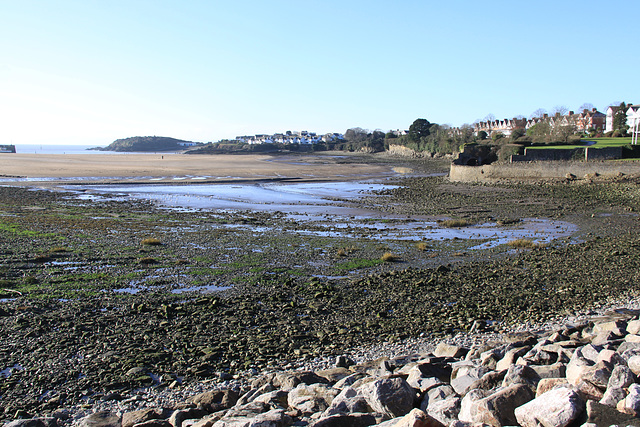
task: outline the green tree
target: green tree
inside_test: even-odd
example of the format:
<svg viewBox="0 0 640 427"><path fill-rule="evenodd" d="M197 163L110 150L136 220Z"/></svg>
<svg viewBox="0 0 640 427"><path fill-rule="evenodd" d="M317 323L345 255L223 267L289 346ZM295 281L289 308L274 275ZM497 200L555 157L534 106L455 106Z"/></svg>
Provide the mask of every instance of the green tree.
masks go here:
<svg viewBox="0 0 640 427"><path fill-rule="evenodd" d="M479 140L486 140L488 136L487 132L483 130L482 130L478 132L477 136Z"/></svg>
<svg viewBox="0 0 640 427"><path fill-rule="evenodd" d="M627 123L626 125L627 118L626 113L627 107L623 101L619 107L620 107L614 116L613 121L613 131L619 130L621 134L625 133L627 129Z"/></svg>
<svg viewBox="0 0 640 427"><path fill-rule="evenodd" d="M412 124L409 129L408 138L413 142L419 142L423 138L429 136L432 125L429 121L425 119L420 118L415 120Z"/></svg>

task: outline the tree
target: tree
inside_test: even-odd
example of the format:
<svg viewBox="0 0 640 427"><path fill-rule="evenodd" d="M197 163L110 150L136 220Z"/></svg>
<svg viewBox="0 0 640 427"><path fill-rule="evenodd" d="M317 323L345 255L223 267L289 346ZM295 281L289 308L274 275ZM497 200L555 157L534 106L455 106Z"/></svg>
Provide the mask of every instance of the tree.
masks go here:
<svg viewBox="0 0 640 427"><path fill-rule="evenodd" d="M421 138L429 136L432 125L429 121L425 119L420 118L415 120L409 128L408 139L414 142L420 142Z"/></svg>
<svg viewBox="0 0 640 427"><path fill-rule="evenodd" d="M479 140L486 140L488 135L486 131L482 130L478 132L477 136Z"/></svg>
<svg viewBox="0 0 640 427"><path fill-rule="evenodd" d="M553 110L552 111L552 115L557 116L563 116L567 114L568 110L569 109L565 106L559 105L560 106L555 106Z"/></svg>
<svg viewBox="0 0 640 427"><path fill-rule="evenodd" d="M613 131L619 130L621 133L625 133L627 129L627 123L626 125L627 118L626 113L627 107L624 102L621 102L618 110L615 114L613 120Z"/></svg>
<svg viewBox="0 0 640 427"><path fill-rule="evenodd" d="M367 139L369 131L358 127L354 128L351 128L346 131L344 135L346 140L351 143L359 143L363 142Z"/></svg>
<svg viewBox="0 0 640 427"><path fill-rule="evenodd" d="M490 113L491 114L487 114L483 120L485 122L491 122L496 120L496 119L495 115Z"/></svg>
<svg viewBox="0 0 640 427"><path fill-rule="evenodd" d="M544 108L538 108L531 114L530 118L543 118L544 116L547 112Z"/></svg>
<svg viewBox="0 0 640 427"><path fill-rule="evenodd" d="M579 107L579 111L581 112L585 110L591 111L594 107L593 104L589 103L584 103Z"/></svg>

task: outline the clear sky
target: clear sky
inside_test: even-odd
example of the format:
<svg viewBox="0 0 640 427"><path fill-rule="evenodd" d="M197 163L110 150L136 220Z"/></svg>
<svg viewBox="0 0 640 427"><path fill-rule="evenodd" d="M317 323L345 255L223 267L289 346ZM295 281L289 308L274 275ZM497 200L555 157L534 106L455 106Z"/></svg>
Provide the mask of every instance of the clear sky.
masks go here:
<svg viewBox="0 0 640 427"><path fill-rule="evenodd" d="M406 129L417 118L454 126L473 122L491 114L498 118L509 118L559 106L574 110L588 102L602 111L613 102L640 102L640 54L637 43L640 0L540 0L535 2L458 0L221 0L0 0L0 143L71 144L105 145L121 137L155 135L205 142L249 134L304 130L326 133L357 127L373 130Z"/></svg>

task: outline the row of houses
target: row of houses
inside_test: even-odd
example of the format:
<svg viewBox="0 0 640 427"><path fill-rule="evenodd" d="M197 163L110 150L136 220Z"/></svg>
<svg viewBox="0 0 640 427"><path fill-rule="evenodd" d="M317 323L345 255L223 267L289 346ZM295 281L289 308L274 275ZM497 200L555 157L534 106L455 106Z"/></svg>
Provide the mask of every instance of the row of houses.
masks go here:
<svg viewBox="0 0 640 427"><path fill-rule="evenodd" d="M302 131L288 131L284 133L277 133L272 135L262 134L247 136L237 136L235 140L237 142L252 144L268 144L272 143L285 144L315 144L325 142L330 142L339 139L343 139L343 134L337 133L329 133L322 135L318 135L314 132Z"/></svg>
<svg viewBox="0 0 640 427"><path fill-rule="evenodd" d="M516 129L528 129L537 124L546 121L552 125L575 125L577 132L589 132L593 130L603 133L613 131L613 119L621 107L610 106L607 110L606 115L594 108L591 111L586 109L577 114L572 111L565 115L560 115L550 116L546 114L542 117L537 117L529 119L523 118L518 118L478 122L474 126L474 132L476 135L481 131L486 132L488 136L495 132L499 132L508 137ZM640 109L640 105L628 105L626 110L627 120L627 124L630 128L629 131L634 138L634 143L638 136L640 123L639 113Z"/></svg>

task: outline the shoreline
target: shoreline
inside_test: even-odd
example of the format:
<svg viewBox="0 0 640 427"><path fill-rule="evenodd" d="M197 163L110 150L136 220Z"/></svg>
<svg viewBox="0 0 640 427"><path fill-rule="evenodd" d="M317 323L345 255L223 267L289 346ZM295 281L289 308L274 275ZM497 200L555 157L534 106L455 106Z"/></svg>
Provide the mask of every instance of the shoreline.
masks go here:
<svg viewBox="0 0 640 427"><path fill-rule="evenodd" d="M294 180L298 182L323 180L330 181L381 178L393 176L393 172L389 166L378 164L371 165L360 161L358 155L322 155L308 154L303 156L287 154L275 155L224 155L148 154L112 154L12 154L0 157L1 178L6 178L1 184L25 186L33 185L72 184L84 179L97 183L124 183L133 181L137 184L146 183L214 183L224 181L253 180ZM349 161L343 163L346 156Z"/></svg>

